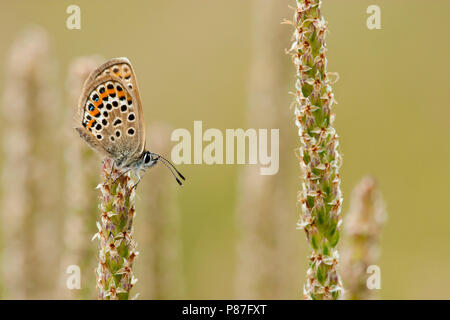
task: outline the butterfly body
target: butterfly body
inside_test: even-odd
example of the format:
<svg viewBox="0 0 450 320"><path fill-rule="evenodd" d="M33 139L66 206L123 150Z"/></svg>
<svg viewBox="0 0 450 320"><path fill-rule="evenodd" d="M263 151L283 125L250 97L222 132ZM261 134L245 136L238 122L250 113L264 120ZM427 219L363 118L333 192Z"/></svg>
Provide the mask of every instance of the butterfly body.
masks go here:
<svg viewBox="0 0 450 320"><path fill-rule="evenodd" d="M139 172L151 167L161 160L172 172L171 167L179 174L179 173L169 161L161 156L145 149L145 125L142 106L138 89L136 76L130 62L127 58L113 58L104 63L91 73L84 85L78 106L80 126L75 129L86 142L95 150L114 161L114 166L125 171L132 170L137 173L140 180Z"/></svg>

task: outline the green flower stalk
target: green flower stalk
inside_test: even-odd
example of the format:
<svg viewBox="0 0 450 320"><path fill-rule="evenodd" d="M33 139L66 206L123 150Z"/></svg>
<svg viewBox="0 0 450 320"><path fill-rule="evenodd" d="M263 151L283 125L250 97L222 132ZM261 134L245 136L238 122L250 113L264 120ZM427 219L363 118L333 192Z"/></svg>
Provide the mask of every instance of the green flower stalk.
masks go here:
<svg viewBox="0 0 450 320"><path fill-rule="evenodd" d="M354 188L351 201L350 210L345 219L344 238L342 252L342 261L341 268L343 277L346 287L345 298L355 300L366 300L376 298L373 290L369 290L367 286L367 281L368 277L367 270L370 265L374 265L377 261L379 256L379 246L381 231L387 216L383 199L377 187L376 180L372 177L368 176L363 178L359 184Z"/></svg>
<svg viewBox="0 0 450 320"><path fill-rule="evenodd" d="M333 126L334 116L332 109L334 98L327 69L326 46L325 39L327 28L327 24L322 15L320 8L321 0L298 0L293 23L295 27L293 44L290 50L297 71L295 108L296 124L299 128L300 146L300 165L302 169L302 189L299 196L302 211L299 222L298 227L305 230L307 239L312 250L304 292L304 299L340 299L343 292L341 280L337 270L339 255L336 247L339 241L342 219L340 213L343 199L341 195L339 169L341 165L341 157L338 151L339 142L337 134Z"/></svg>
<svg viewBox="0 0 450 320"><path fill-rule="evenodd" d="M102 168L102 175L103 183L98 186L102 193L100 208L101 214L100 222L97 222L98 231L94 237L100 239L99 254L99 263L97 269L97 278L98 298L102 300L128 300L132 288L137 280L134 276L132 270L134 261L138 254L133 236L133 227L132 225L135 214L135 181L130 177L130 173L125 174L117 169L112 169L112 160L105 158Z"/></svg>

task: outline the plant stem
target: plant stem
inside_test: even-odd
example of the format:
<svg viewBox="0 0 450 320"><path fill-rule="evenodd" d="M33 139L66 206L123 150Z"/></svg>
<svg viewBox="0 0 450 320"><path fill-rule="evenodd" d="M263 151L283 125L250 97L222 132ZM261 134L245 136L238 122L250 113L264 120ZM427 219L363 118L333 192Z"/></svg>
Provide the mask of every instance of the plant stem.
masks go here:
<svg viewBox="0 0 450 320"><path fill-rule="evenodd" d="M117 169L112 169L112 161L109 159L105 159L102 168L102 175L103 183L99 185L102 195L102 201L100 206L101 214L100 220L97 224L99 230L94 237L100 238L99 257L99 263L97 269L97 286L99 290L98 298L106 300L125 300L129 299L130 290L137 281L134 277L132 271L133 263L138 253L136 249L136 244L133 238L133 229L132 225L135 214L135 195L134 180L130 178L130 173L125 174Z"/></svg>
<svg viewBox="0 0 450 320"><path fill-rule="evenodd" d="M342 273L346 286L345 299L365 300L375 298L374 290L369 290L366 282L368 277L367 271L368 267L375 264L379 256L379 245L381 230L385 221L387 216L384 203L374 178L369 176L363 178L359 184L354 188L351 201L350 210L345 219L346 224L344 230L345 234L344 243L342 250Z"/></svg>
<svg viewBox="0 0 450 320"><path fill-rule="evenodd" d="M55 93L54 72L51 56L51 45L47 32L39 27L30 27L20 34L14 42L7 58L5 87L2 111L2 193L1 206L2 234L4 245L2 256L4 298L21 299L51 298L58 278L54 276L57 270L60 245L59 236L60 212L57 208L57 199L61 199L56 179L60 169L58 152L48 152L59 148L57 136L51 128L59 117L58 107L59 102Z"/></svg>
<svg viewBox="0 0 450 320"><path fill-rule="evenodd" d="M66 97L67 95L67 113L65 119L67 123L65 135L66 142L64 151L65 157L65 199L64 221L63 244L65 249L62 254L61 263L61 277L62 275L60 298L67 298L78 299L82 298L89 299L93 297L95 288L92 271L96 262L95 254L86 236L95 232L95 224L97 207L96 203L97 195L90 191L98 181L98 176L92 168L98 166L98 160L93 150L85 148L84 142L75 134L73 128L74 116L73 112L76 108L84 82L92 71L102 62L102 58L95 56L75 58L70 65L68 72ZM76 265L80 267L81 273L84 285L78 290L69 290L66 285L67 277L66 269L71 265Z"/></svg>
<svg viewBox="0 0 450 320"><path fill-rule="evenodd" d="M297 292L296 284L292 280L292 276L296 274L298 265L291 260L298 250L292 244L296 236L296 230L291 228L294 217L286 213L295 211L295 205L288 202L289 196L284 187L287 177L281 172L271 175L261 175L259 166L247 165L240 172L237 192L236 225L238 231L237 254L234 299L291 299ZM291 118L291 112L286 108L279 108L287 103L284 85L285 74L280 53L286 47L282 35L287 29L279 23L288 8L282 0L252 0L252 22L251 61L249 73L249 89L246 116L247 126L253 128L279 128ZM284 154L290 147L290 133L287 138L282 130L280 134L279 153ZM280 163L280 168L286 168L285 163ZM288 157L281 157L281 161L285 159L289 161Z"/></svg>
<svg viewBox="0 0 450 320"><path fill-rule="evenodd" d="M140 255L140 262L135 271L140 273L138 288L142 299L154 299L158 300L171 299L183 299L185 292L182 257L182 246L180 236L180 212L177 199L179 186L173 180L173 178L162 166L158 168L152 168L151 174L140 182L141 190L151 190L151 196L141 197L138 202L139 211L146 213L139 216L140 223L136 225L137 239L140 244L152 250L143 250ZM173 130L171 126L167 124L154 122L146 128L151 138L151 150L157 150L162 154L170 154L171 146L167 143Z"/></svg>
<svg viewBox="0 0 450 320"><path fill-rule="evenodd" d="M336 248L340 235L342 197L340 187L339 169L341 165L341 157L338 151L338 136L333 126L334 116L331 109L334 102L334 97L326 68L327 64L325 36L327 29L327 24L320 11L321 0L298 0L293 23L295 27L293 43L291 49L293 60L297 70L296 91L296 105L295 109L296 123L299 129L300 145L300 165L302 169L302 190L299 196L302 212L298 226L305 231L309 244L312 249L304 292L305 299L339 299L343 291L340 277L337 271L339 256Z"/></svg>

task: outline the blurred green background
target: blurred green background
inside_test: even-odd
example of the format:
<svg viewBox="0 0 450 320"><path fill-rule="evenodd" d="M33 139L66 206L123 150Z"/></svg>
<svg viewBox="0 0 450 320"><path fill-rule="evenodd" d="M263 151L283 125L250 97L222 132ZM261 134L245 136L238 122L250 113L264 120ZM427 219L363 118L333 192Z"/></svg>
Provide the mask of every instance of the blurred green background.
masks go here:
<svg viewBox="0 0 450 320"><path fill-rule="evenodd" d="M343 214L348 208L351 189L362 176L369 173L378 179L387 207L389 218L383 233L381 258L382 286L380 297L388 299L448 299L450 253L446 249L450 239L450 203L447 199L449 188L450 133L448 123L450 112L448 100L450 69L449 19L450 1L380 0L376 1L350 0L324 0L323 12L329 24L328 45L328 70L338 72L341 80L333 86L337 102L335 124L339 134L343 163L341 172L344 201ZM3 26L0 30L0 61L5 61L10 45L27 25L39 25L49 32L62 93L69 63L78 56L97 54L106 58L127 55L136 70L147 123L164 122L176 128L193 129L193 120L203 120L203 128L246 128L246 109L248 104L250 68L252 61L252 19L257 2L237 0L145 1L41 1L3 2L0 18ZM183 267L186 283L185 297L195 299L232 298L236 263L236 234L235 213L238 177L242 165L181 165L182 171L189 179L183 189L175 189L179 197ZM295 139L283 141L291 152L280 155L280 159L291 164L279 170L289 173L284 186L288 199L295 203L300 174L294 151L298 144ZM297 269L291 278L299 290L288 294L292 298L300 298L305 274L307 249L303 231L296 231L296 242L291 245L298 247L298 261L284 261ZM288 110L295 76L289 57L281 49L278 56L285 76L279 87L286 92L286 99L273 107L282 110ZM366 7L375 3L381 7L382 30L368 30L366 26ZM66 25L66 7L75 3L81 7L81 30L67 30ZM295 137L297 130L292 116L279 130ZM280 42L289 47L293 27L284 25ZM296 2L279 0L285 8L278 18L291 18L293 13L288 7ZM152 197L151 183L139 190L140 197ZM279 213L292 216L292 230L298 215L298 211ZM8 79L0 77L1 89ZM142 214L138 208L137 225ZM4 70L4 63L0 63L0 70Z"/></svg>

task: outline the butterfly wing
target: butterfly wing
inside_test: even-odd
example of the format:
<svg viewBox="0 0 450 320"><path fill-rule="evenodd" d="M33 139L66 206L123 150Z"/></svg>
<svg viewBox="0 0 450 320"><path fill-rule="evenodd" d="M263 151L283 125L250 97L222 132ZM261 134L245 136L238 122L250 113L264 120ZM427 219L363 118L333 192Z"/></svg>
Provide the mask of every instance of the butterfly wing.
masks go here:
<svg viewBox="0 0 450 320"><path fill-rule="evenodd" d="M128 91L131 93L135 100L138 130L141 136L139 148L137 151L139 154L143 152L145 147L145 123L141 100L138 88L136 75L130 61L125 57L121 57L115 58L109 60L92 72L87 81L91 82L102 76L115 76L121 78L126 84Z"/></svg>
<svg viewBox="0 0 450 320"><path fill-rule="evenodd" d="M86 140L89 145L104 155L116 160L119 165L125 164L141 154L145 147L145 131L142 108L135 75L130 63L126 58L116 58L108 61L92 72L85 83L79 103L80 127L76 128L82 138Z"/></svg>

